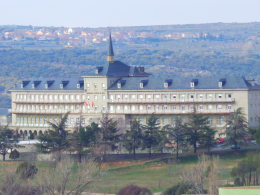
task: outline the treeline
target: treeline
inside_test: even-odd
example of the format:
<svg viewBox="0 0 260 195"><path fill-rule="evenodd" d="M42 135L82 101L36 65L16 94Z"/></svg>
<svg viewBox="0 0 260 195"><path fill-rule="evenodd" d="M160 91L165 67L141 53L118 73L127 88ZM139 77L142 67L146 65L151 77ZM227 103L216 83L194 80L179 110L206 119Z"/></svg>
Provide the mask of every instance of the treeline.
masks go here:
<svg viewBox="0 0 260 195"><path fill-rule="evenodd" d="M48 77L56 77L62 75L65 77L77 77L88 73L95 65L102 65L106 63L106 51L101 51L93 49L71 49L49 50L44 50L40 51L36 50L12 50L0 50L0 77L7 77L29 78ZM150 67L159 65L163 65L172 70L175 68L188 69L197 71L196 75L200 71L207 71L212 75L242 75L252 77L257 77L259 70L260 60L258 54L242 55L223 55L219 52L208 54L197 53L193 54L169 51L165 50L155 50L144 49L140 50L129 50L116 53L116 59L120 60L125 63L131 65L144 65ZM165 71L164 76L171 76L173 71L169 73ZM160 75L162 71L159 73L155 72L151 72L156 76Z"/></svg>

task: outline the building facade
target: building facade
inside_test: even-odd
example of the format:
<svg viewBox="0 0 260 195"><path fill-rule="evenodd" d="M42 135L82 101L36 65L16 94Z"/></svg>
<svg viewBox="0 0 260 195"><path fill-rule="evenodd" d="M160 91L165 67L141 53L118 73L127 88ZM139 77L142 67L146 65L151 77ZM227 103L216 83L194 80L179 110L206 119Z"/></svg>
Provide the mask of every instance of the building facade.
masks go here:
<svg viewBox="0 0 260 195"><path fill-rule="evenodd" d="M123 130L129 127L129 121L137 116L141 124L145 124L147 119L152 113L156 114L161 125L171 124L174 125L175 117L181 115L187 118L187 114L193 111L194 107L199 112L209 115L209 123L218 130L218 134L222 133L224 129L227 117L239 107L243 107L250 126L255 127L259 125L257 116L260 116L260 85L257 85L254 80L247 80L243 77L237 77L231 76L224 78L211 77L191 78L171 78L159 79L150 77L151 74L145 72L144 67L129 66L119 61L114 60L114 55L111 37L110 34L109 41L107 59L107 63L103 66L96 67L94 71L88 75L75 79L68 79L64 78L54 79L35 79L23 81L18 85L11 89L12 107L9 111L12 115L12 122L11 126L18 129L18 133L27 135L30 131L37 134L46 132L49 127L47 121L54 122L58 122L63 115L69 111L70 113L66 124L69 130L76 131L80 123L83 127L93 122L99 123L103 114L107 114L119 121L120 128Z"/></svg>

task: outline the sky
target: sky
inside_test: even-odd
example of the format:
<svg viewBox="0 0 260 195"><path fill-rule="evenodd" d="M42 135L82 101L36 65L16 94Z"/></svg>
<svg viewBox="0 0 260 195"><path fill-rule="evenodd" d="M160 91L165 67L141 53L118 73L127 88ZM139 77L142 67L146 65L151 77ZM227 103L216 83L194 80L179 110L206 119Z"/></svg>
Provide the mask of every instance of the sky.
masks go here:
<svg viewBox="0 0 260 195"><path fill-rule="evenodd" d="M234 22L260 22L260 0L42 0L0 0L0 25L22 25L66 27L88 27L97 28L95 27L136 26L162 25L179 24L187 24L210 23L223 22L227 23Z"/></svg>

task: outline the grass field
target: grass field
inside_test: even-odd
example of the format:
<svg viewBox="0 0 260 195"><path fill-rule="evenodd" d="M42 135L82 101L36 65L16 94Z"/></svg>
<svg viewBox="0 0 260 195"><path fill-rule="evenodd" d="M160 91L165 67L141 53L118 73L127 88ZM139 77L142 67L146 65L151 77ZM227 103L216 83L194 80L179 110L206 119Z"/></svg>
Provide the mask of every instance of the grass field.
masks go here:
<svg viewBox="0 0 260 195"><path fill-rule="evenodd" d="M152 160L124 161L116 162L111 162L103 164L103 168L107 173L105 177L104 176L102 180L95 183L91 186L93 191L97 192L112 193L116 193L120 189L125 186L129 184L135 184L142 187L146 187L153 192L162 192L173 185L179 182L180 180L179 174L186 168L191 165L197 162L198 157L195 155L188 155L186 156L181 156L179 162L174 162L175 157L164 158L163 162L160 159ZM260 154L260 149L252 149L250 150L241 150L237 152L233 151L218 153L220 160L220 180L226 180L233 181L229 174L232 168L237 165L238 162L250 155L256 156ZM35 165L40 169L45 167L45 165L39 162ZM217 155L216 154L209 154L211 155ZM159 182L161 183L159 188ZM12 163L10 162L4 162L7 163Z"/></svg>

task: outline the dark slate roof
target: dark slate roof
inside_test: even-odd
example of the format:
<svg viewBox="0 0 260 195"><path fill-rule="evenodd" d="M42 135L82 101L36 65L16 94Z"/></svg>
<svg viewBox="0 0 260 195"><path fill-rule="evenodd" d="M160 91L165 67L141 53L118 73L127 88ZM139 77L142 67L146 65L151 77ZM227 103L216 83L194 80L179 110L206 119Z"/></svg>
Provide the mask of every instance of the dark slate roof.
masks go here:
<svg viewBox="0 0 260 195"><path fill-rule="evenodd" d="M107 55L110 56L114 56L113 47L112 43L111 32L110 33L109 38L108 51Z"/></svg>
<svg viewBox="0 0 260 195"><path fill-rule="evenodd" d="M6 116L11 114L9 113L8 112L8 108L0 108L0 115L5 115Z"/></svg>
<svg viewBox="0 0 260 195"><path fill-rule="evenodd" d="M24 85L23 89L22 87L21 89L21 83L17 84L15 88L14 86L11 90L84 90L83 78L72 79L62 78L50 79L46 78L44 79L30 79L28 84ZM32 88L32 84L36 82L33 81L42 81L37 85L35 85L35 88ZM48 89L45 88L45 84L48 83L49 83L49 85ZM63 89L60 88L60 84L63 83ZM81 84L80 85L80 88L77 88L77 83ZM49 82L50 81L52 82Z"/></svg>
<svg viewBox="0 0 260 195"><path fill-rule="evenodd" d="M97 74L96 74L94 69L90 74L86 75L87 76L112 76L131 77L135 76L140 77L146 77L150 75L152 74L150 74L145 72L141 73L140 74L137 67L127 65L120 61L117 61L117 60L112 63L113 62L108 62L104 65L102 70ZM99 67L96 68L100 68L100 65Z"/></svg>
<svg viewBox="0 0 260 195"><path fill-rule="evenodd" d="M122 78L122 80L126 80L125 84L119 89L117 87L117 83L113 84L108 90L161 90L159 89L171 90L176 89L174 90L183 89L192 89L190 86L190 82L194 81L194 78L166 78L162 79L152 78L133 78L129 77L127 78ZM232 76L230 76L226 78L226 82L223 86L222 89L237 89L260 88L260 85L256 84L253 86L246 81L244 77L238 76L239 77ZM199 80L198 81L198 82L194 89L221 89L218 87L218 83L220 79L219 77L202 77L200 78L195 78ZM164 88L164 83L166 79L172 79L172 83L168 88ZM148 83L142 88L140 88L140 82L142 82L142 80L148 80Z"/></svg>

